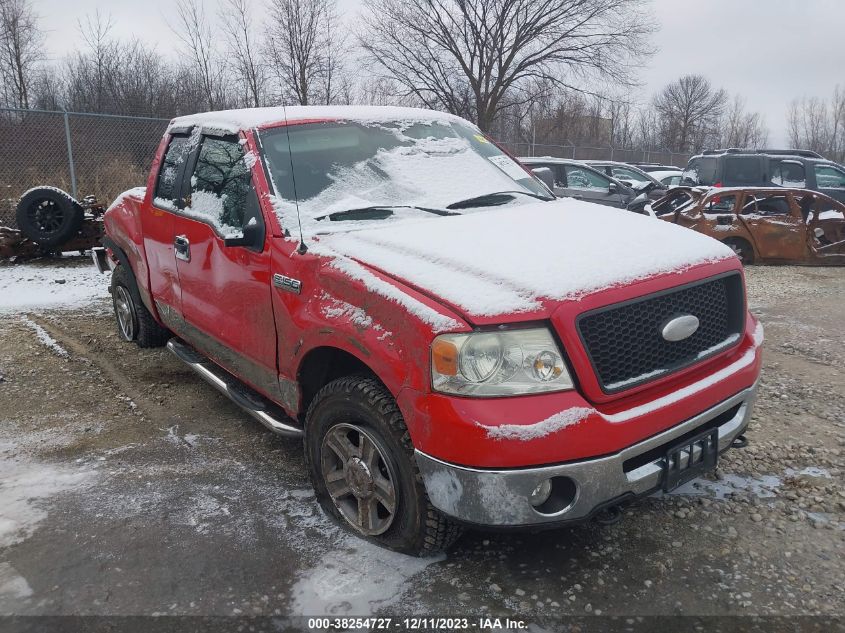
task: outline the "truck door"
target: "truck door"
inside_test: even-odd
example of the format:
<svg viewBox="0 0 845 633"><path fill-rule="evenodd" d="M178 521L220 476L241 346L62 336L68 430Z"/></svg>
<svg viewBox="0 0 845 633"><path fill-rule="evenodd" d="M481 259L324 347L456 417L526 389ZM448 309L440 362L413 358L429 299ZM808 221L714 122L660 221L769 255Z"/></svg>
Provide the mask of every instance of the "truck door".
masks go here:
<svg viewBox="0 0 845 633"><path fill-rule="evenodd" d="M150 293L162 318L168 321L170 316L181 312L181 295L173 243L174 213L181 203L180 185L186 165L195 145L195 140L186 133L178 133L165 140L166 148L160 162L153 165L152 171L156 174L153 192L141 207L141 220L143 231L143 241L148 265L150 282Z"/></svg>
<svg viewBox="0 0 845 633"><path fill-rule="evenodd" d="M173 240L182 299L183 331L178 333L201 351L267 396L278 400L277 345L270 284L270 253L266 238L265 222L252 181L251 167L246 160L243 146L236 136L207 136L202 137L184 184L184 207L175 214ZM247 236L259 236L244 244Z"/></svg>

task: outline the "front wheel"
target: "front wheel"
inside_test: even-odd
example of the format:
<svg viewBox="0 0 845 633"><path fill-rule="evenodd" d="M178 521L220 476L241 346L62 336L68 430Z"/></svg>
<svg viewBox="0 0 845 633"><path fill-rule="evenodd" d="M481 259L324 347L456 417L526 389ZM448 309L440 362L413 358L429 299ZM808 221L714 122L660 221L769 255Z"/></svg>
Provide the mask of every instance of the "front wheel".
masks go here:
<svg viewBox="0 0 845 633"><path fill-rule="evenodd" d="M431 506L414 459L414 449L401 413L392 396L377 379L365 376L349 376L332 381L316 395L306 415L305 450L309 472L319 501L324 509L353 532L389 549L415 555L430 555L446 548L460 535L460 529Z"/></svg>

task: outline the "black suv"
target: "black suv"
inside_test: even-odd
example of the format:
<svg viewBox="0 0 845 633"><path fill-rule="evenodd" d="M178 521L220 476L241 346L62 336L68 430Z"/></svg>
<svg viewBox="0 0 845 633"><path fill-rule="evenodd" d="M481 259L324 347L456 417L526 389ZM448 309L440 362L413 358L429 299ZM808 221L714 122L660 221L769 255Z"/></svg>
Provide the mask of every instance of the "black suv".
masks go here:
<svg viewBox="0 0 845 633"><path fill-rule="evenodd" d="M823 193L845 203L845 167L825 159L815 152L804 150L755 150L727 149L707 151L690 159L683 175L682 185L732 187L765 187L769 186L812 189Z"/></svg>

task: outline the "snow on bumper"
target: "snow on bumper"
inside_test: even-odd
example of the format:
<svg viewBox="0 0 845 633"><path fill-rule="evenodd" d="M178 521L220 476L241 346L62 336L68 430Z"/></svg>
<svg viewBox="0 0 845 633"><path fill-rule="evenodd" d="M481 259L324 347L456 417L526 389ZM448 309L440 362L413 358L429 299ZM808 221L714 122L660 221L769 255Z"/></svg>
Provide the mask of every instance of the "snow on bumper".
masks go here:
<svg viewBox="0 0 845 633"><path fill-rule="evenodd" d="M691 432L705 426L718 428L719 452L726 450L748 425L757 389L756 383L732 397L676 426L609 456L544 467L501 470L463 467L445 462L417 450L416 459L431 501L440 511L463 522L487 526L510 527L561 523L588 519L595 511L610 504L646 494L662 485L664 449ZM531 493L545 480L563 483L565 498L556 506L535 508L530 501Z"/></svg>

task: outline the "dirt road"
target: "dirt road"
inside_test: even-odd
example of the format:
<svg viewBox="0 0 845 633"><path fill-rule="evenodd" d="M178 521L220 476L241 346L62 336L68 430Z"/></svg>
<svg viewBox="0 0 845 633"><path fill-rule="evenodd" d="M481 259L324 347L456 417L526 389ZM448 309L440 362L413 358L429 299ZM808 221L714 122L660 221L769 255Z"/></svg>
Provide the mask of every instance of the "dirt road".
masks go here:
<svg viewBox="0 0 845 633"><path fill-rule="evenodd" d="M679 494L651 497L626 508L622 522L607 527L593 524L531 535L467 533L446 556L424 561L386 552L348 536L319 511L305 474L299 441L276 438L199 380L165 350L142 350L119 341L100 282L88 283L85 297L71 310L8 298L25 278L79 275L83 262L58 271L31 266L0 268L0 379L0 614L147 614L256 615L289 614L430 614L522 616L540 628L559 615L616 615L845 614L845 326L845 271L838 269L752 267L747 271L751 306L766 326L765 365L759 402L749 431L750 447L726 454L713 481L696 481Z"/></svg>

